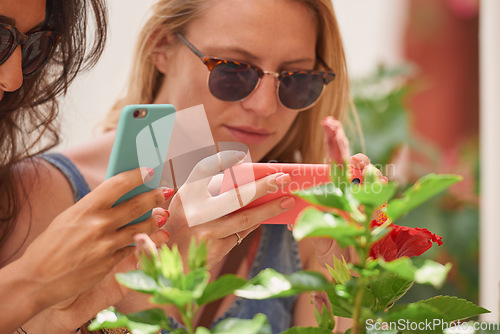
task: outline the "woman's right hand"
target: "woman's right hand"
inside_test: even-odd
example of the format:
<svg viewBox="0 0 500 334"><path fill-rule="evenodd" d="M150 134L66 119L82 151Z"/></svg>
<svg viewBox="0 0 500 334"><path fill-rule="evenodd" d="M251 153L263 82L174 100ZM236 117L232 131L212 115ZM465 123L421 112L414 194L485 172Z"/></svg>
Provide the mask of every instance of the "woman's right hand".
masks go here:
<svg viewBox="0 0 500 334"><path fill-rule="evenodd" d="M42 309L85 291L105 276L119 262L133 251L133 237L138 233L152 234L164 224L169 215L166 210L156 210L155 215L138 224L124 225L154 208L164 206L174 193L173 189L163 188L155 189L137 196L112 207L121 196L147 181L151 176L149 168L139 168L116 175L106 181L75 204L57 216L45 231L38 236L26 249L22 257L13 263L20 261L24 271L23 275L33 280L30 284L35 284L37 293L34 297L38 307Z"/></svg>
<svg viewBox="0 0 500 334"><path fill-rule="evenodd" d="M281 197L255 207L238 211L240 205L236 194L229 191L216 196L211 195L208 188L212 176L242 160L244 156L240 151L222 151L199 162L193 170L185 184L181 187L170 203L169 210L172 215L164 228L170 235L169 244L177 244L182 255L186 256L192 236L198 241L204 240L208 245L207 265L211 265L219 261L234 247L238 244L239 239L236 233L243 239L260 225L262 221L289 210L295 204L292 196ZM291 182L290 175L282 173L276 173L255 181L250 184L239 187L239 196L247 203L287 185Z"/></svg>

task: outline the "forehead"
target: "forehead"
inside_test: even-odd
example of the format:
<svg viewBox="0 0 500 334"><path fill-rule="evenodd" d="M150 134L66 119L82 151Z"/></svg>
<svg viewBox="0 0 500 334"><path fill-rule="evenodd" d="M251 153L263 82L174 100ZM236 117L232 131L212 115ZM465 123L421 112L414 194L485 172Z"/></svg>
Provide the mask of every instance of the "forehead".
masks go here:
<svg viewBox="0 0 500 334"><path fill-rule="evenodd" d="M46 0L0 0L0 18L1 22L14 25L20 32L26 32L33 28L45 20L45 16Z"/></svg>
<svg viewBox="0 0 500 334"><path fill-rule="evenodd" d="M194 21L188 26L187 33L195 37L197 41L206 47L201 51L209 50L214 45L222 45L244 47L247 51L270 57L276 56L281 58L294 57L301 58L314 56L318 31L317 20L311 8L303 2L292 0L215 0L199 19Z"/></svg>

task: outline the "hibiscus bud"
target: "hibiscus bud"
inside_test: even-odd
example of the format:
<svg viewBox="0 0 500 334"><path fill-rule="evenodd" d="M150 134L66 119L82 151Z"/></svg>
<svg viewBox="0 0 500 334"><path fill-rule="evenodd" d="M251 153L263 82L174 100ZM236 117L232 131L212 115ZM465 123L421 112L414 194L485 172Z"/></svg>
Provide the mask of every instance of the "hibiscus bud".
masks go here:
<svg viewBox="0 0 500 334"><path fill-rule="evenodd" d="M318 311L321 313L323 306L326 306L329 311L331 311L331 307L329 298L325 291L314 291L311 293L312 297L313 303Z"/></svg>
<svg viewBox="0 0 500 334"><path fill-rule="evenodd" d="M349 140L348 140L343 128L341 122L335 119L331 115L322 120L322 125L324 129L325 133L325 139L327 147L328 157L335 162L341 164L345 161L347 161L350 155Z"/></svg>

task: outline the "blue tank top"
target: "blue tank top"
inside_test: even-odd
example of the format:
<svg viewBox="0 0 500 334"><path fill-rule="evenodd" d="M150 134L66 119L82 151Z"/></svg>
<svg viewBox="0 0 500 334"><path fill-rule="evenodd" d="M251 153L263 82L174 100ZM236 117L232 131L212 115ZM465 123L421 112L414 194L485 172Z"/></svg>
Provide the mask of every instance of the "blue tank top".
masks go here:
<svg viewBox="0 0 500 334"><path fill-rule="evenodd" d="M283 274L289 274L303 269L302 268L297 244L286 225L261 225L262 232L260 242L251 270L247 279L250 279L266 268L272 268ZM292 326L292 318L294 306L297 296L264 300L253 300L237 297L229 309L212 323L211 328L224 319L230 318L251 319L258 313L262 313L266 315L271 326L273 333L279 333L286 330ZM171 318L171 327L174 329L179 328L181 325ZM167 330L163 330L161 334L167 334Z"/></svg>
<svg viewBox="0 0 500 334"><path fill-rule="evenodd" d="M65 156L59 153L46 153L38 156L38 157L43 159L58 169L66 178L70 184L73 192L75 204L78 201L90 192L90 188L88 184L83 176L74 164Z"/></svg>
<svg viewBox="0 0 500 334"><path fill-rule="evenodd" d="M260 241L253 264L247 279L251 279L261 271L267 268L272 268L283 274L288 274L302 270L300 258L297 244L286 225L261 225L262 231ZM266 315L270 323L273 333L279 333L291 327L294 306L297 296L264 300L253 300L237 297L227 311L213 322L211 328L223 320L229 318L252 319L258 312ZM57 153L50 153L39 156L60 170L70 182L76 202L89 193L90 189L86 181L75 165L64 155ZM182 325L171 318L171 326L174 330ZM169 333L163 329L162 334Z"/></svg>

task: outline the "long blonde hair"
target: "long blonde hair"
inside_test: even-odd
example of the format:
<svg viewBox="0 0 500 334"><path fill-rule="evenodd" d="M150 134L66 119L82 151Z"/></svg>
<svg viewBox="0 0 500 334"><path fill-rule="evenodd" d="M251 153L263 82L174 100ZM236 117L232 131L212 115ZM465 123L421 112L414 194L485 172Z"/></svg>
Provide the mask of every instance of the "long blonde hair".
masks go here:
<svg viewBox="0 0 500 334"><path fill-rule="evenodd" d="M331 115L342 121L347 119L346 115L349 105L349 85L345 55L338 25L331 0L296 0L304 3L312 9L318 21L317 54L333 69L336 74L335 80L327 86L323 95L318 103L309 110L300 112L291 127L287 135L267 154L263 161L275 160L282 162L291 162L299 160L304 163L315 163L322 162L325 157L325 145L323 137L323 132L320 122L324 117ZM117 101L107 116L104 123L104 130L115 129L121 109L127 104L143 104L152 103L162 83L163 74L157 70L152 60L152 56L156 46L166 36L175 32L182 32L191 21L203 15L204 11L208 8L210 1L204 0L159 0L152 8L152 15L143 28L139 36L134 58L133 66L125 96Z"/></svg>

